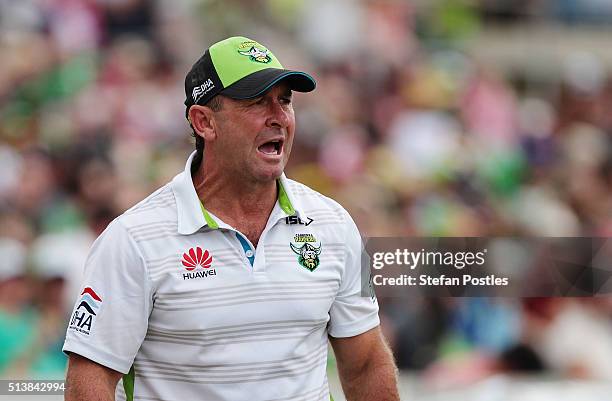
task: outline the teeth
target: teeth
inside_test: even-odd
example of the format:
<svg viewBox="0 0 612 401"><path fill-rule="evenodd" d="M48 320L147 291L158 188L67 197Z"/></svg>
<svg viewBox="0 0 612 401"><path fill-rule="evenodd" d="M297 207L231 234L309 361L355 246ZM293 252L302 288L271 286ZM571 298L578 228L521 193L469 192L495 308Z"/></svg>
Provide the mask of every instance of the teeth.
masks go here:
<svg viewBox="0 0 612 401"><path fill-rule="evenodd" d="M263 152L269 154L274 154L279 155L281 154L282 146L282 140L271 140L261 145L259 149ZM269 143L273 145L273 149L274 150L270 149L270 153L262 150L265 146L269 147Z"/></svg>

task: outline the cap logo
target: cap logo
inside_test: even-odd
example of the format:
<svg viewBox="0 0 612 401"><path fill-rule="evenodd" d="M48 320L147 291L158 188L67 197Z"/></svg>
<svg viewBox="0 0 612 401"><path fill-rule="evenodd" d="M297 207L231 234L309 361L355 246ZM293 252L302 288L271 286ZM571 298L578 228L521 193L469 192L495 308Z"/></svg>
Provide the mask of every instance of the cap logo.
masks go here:
<svg viewBox="0 0 612 401"><path fill-rule="evenodd" d="M192 92L192 96L195 104L196 103L197 103L200 98L205 95L212 90L215 86L212 80L209 78L207 81L199 86L194 87Z"/></svg>
<svg viewBox="0 0 612 401"><path fill-rule="evenodd" d="M269 50L265 49L264 47L253 41L246 41L248 42L243 42L237 47L240 49L249 49L247 50L237 50L241 55L248 56L251 61L262 63L268 63L272 61Z"/></svg>

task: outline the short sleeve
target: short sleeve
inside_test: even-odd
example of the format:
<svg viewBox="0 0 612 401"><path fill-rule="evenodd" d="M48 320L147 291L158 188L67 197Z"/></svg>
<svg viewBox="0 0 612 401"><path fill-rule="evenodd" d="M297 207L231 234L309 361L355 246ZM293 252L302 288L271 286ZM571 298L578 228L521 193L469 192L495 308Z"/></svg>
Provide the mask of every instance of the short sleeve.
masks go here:
<svg viewBox="0 0 612 401"><path fill-rule="evenodd" d="M378 304L371 285L369 263L363 258L365 254L359 232L351 217L347 213L346 232L345 236L346 250L344 272L338 293L330 309L330 320L328 328L329 335L333 337L352 337L367 331L379 325Z"/></svg>
<svg viewBox="0 0 612 401"><path fill-rule="evenodd" d="M136 244L126 229L119 220L114 220L94 243L85 265L84 280L80 294L76 301L68 326L63 351L67 353L73 352L114 370L126 374L129 370L145 336L152 305L151 287L146 269L145 262Z"/></svg>

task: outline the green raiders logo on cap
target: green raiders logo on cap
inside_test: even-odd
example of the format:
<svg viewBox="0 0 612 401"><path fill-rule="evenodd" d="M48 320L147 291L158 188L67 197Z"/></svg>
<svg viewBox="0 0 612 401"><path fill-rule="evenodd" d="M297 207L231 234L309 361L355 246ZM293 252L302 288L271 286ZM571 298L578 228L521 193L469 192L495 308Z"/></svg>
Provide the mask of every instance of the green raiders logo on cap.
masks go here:
<svg viewBox="0 0 612 401"><path fill-rule="evenodd" d="M226 39L213 45L209 49L212 62L224 89L245 77L256 72L272 68L277 69L283 69L282 65L271 51L259 43L249 38L240 36Z"/></svg>
<svg viewBox="0 0 612 401"><path fill-rule="evenodd" d="M245 56L249 56L250 60L261 63L268 63L272 60L269 54L270 52L258 43L254 41L246 41L241 43L238 47L240 49L249 49L247 50L238 50L239 53Z"/></svg>

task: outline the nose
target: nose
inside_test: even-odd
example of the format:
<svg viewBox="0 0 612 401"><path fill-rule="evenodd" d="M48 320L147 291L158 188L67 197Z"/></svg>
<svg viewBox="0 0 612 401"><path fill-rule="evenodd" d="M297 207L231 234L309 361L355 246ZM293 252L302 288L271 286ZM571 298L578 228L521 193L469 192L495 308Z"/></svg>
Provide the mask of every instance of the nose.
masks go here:
<svg viewBox="0 0 612 401"><path fill-rule="evenodd" d="M273 128L286 128L289 126L291 119L291 111L285 106L277 99L268 102L268 117L266 121L266 126Z"/></svg>

